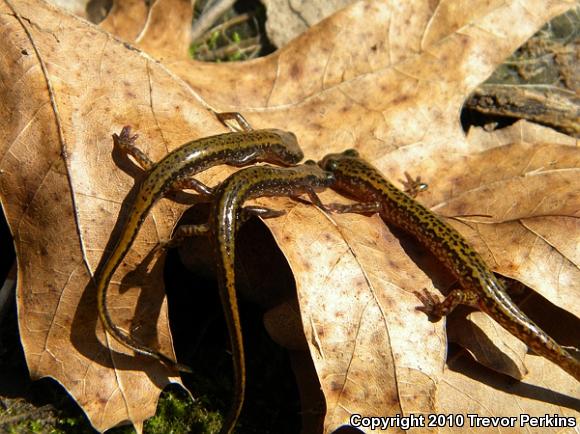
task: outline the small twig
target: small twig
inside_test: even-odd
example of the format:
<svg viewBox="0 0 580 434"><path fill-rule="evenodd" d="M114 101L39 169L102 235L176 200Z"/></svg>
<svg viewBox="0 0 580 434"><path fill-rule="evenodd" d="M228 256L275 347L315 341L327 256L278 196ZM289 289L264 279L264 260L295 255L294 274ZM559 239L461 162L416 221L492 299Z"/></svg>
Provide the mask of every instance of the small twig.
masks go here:
<svg viewBox="0 0 580 434"><path fill-rule="evenodd" d="M199 39L200 43L202 41L204 42L210 40L216 32L220 32L224 36L226 35L225 31L231 27L238 24L242 23L248 20L253 17L253 14L245 13L234 17L212 28L202 35Z"/></svg>
<svg viewBox="0 0 580 434"><path fill-rule="evenodd" d="M236 0L218 0L193 23L191 31L191 40L195 41L202 35L208 31L213 25L226 11L232 7Z"/></svg>
<svg viewBox="0 0 580 434"><path fill-rule="evenodd" d="M238 43L233 43L227 46L218 49L212 50L208 50L207 55L199 55L198 58L205 61L213 61L217 59L223 59L234 54L238 53L242 54L248 52L252 52L252 51L260 48L259 41L259 37L252 37L254 38L249 38Z"/></svg>
<svg viewBox="0 0 580 434"><path fill-rule="evenodd" d="M253 59L258 57L262 48L261 44L255 46L254 50L250 50L251 47L248 47L245 51L244 49L244 53L248 52L251 53L246 56L246 59Z"/></svg>

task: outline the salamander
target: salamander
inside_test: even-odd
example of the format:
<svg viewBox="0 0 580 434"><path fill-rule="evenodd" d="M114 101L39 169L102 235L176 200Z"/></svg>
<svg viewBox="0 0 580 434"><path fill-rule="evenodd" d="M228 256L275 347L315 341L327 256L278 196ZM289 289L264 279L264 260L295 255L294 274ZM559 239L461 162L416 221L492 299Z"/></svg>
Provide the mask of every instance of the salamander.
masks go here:
<svg viewBox="0 0 580 434"><path fill-rule="evenodd" d="M286 166L297 164L304 156L293 133L275 129L267 129L227 133L199 139L187 143L171 152L155 164L133 144L137 136L131 137L130 127L124 127L120 135L113 134L114 143L123 153L132 155L146 172L139 186L115 245L103 260L95 279L97 289L98 311L100 320L107 332L116 340L140 354L151 356L174 368L187 372L191 371L188 367L175 362L167 356L140 343L117 327L113 322L106 305L107 290L112 276L131 247L143 222L154 204L171 190L192 189L204 196L212 195L213 189L196 180L192 176L215 165L224 164L240 167L260 161Z"/></svg>
<svg viewBox="0 0 580 434"><path fill-rule="evenodd" d="M336 180L332 188L344 195L361 202L353 205L326 205L329 209L341 212L378 212L382 218L414 236L444 264L459 282L461 289L454 289L441 303L428 293L415 292L424 305L417 307L437 320L448 314L459 304L464 304L478 309L486 313L512 334L521 340L536 353L555 363L580 382L580 361L561 346L521 311L507 294L505 286L492 272L481 257L456 230L418 202L385 179L377 169L360 158L356 150L350 149L340 153L326 155L319 163L322 168L333 173Z"/></svg>
<svg viewBox="0 0 580 434"><path fill-rule="evenodd" d="M235 287L235 238L239 227L250 215L258 215L264 218L282 215L282 212L260 207L242 207L247 200L267 196L283 196L296 197L302 194L308 194L312 202L323 208L316 193L329 186L333 181L332 174L323 170L310 160L301 165L287 168L278 168L267 166L260 166L245 168L231 175L216 190L212 203L208 224L188 226L180 226L175 236L186 236L206 234L210 236L215 253L218 276L219 291L229 334L233 357L234 375L234 396L233 403L221 430L223 434L232 432L239 416L244 400L246 380L245 359L242 334Z"/></svg>

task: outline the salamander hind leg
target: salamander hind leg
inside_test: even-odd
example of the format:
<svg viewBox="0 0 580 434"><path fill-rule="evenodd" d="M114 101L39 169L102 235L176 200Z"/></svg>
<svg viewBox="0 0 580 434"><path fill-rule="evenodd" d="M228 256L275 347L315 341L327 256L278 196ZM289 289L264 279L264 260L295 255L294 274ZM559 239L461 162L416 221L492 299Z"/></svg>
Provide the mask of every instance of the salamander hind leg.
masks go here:
<svg viewBox="0 0 580 434"><path fill-rule="evenodd" d="M255 216L260 217L265 219L270 218L274 218L282 216L286 214L286 210L277 210L261 206L247 206L242 209L240 217L242 224L250 218L250 217Z"/></svg>
<svg viewBox="0 0 580 434"><path fill-rule="evenodd" d="M181 225L176 228L173 235L171 239L167 240L161 241L155 246L154 251L156 252L172 248L177 247L182 243L185 238L196 236L205 236L209 234L210 230L209 225L206 223L202 224L192 225Z"/></svg>
<svg viewBox="0 0 580 434"><path fill-rule="evenodd" d="M152 160L142 151L135 145L135 141L140 136L136 135L131 136L131 126L124 126L120 134L113 134L113 138L114 146L121 152L126 155L131 155L144 170L149 170L154 164Z"/></svg>
<svg viewBox="0 0 580 434"><path fill-rule="evenodd" d="M463 304L473 306L477 306L477 300L471 292L460 289L455 289L451 291L443 301L441 301L435 296L429 292L425 288L421 291L415 291L414 293L424 305L415 307L416 310L426 313L433 322L438 321L443 317L451 313L458 305Z"/></svg>
<svg viewBox="0 0 580 434"><path fill-rule="evenodd" d="M165 250L179 246L183 241L186 238L197 236L207 236L210 232L210 226L206 223L191 225L186 224L178 226L173 233L172 238L168 240L160 241L155 248L155 251ZM238 224L244 224L251 216L257 216L263 218L273 218L283 216L287 211L277 210L259 206L248 206L243 208L240 217Z"/></svg>

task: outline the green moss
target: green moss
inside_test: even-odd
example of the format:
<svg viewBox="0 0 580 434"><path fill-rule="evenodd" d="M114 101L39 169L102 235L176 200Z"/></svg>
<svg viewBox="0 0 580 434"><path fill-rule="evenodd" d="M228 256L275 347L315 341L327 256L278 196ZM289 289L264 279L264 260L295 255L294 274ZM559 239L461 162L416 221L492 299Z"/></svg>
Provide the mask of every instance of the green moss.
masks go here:
<svg viewBox="0 0 580 434"><path fill-rule="evenodd" d="M171 391L167 391L162 394L158 405L157 414L145 423L145 432L149 434L182 433L195 432L204 433L214 433L219 431L222 423L221 415L217 412L208 410L202 400L192 400L191 397L183 392Z"/></svg>
<svg viewBox="0 0 580 434"><path fill-rule="evenodd" d="M36 433L41 433L46 432L46 423L39 420L40 421L32 420L24 421L16 424L8 428L8 432L11 434Z"/></svg>
<svg viewBox="0 0 580 434"><path fill-rule="evenodd" d="M44 425L42 422L38 421L31 421L30 424L30 428L32 432L42 432Z"/></svg>
<svg viewBox="0 0 580 434"><path fill-rule="evenodd" d="M218 41L220 37L220 33L218 31L214 31L211 35L211 36L208 42L207 43L208 47L212 50L214 50L218 48Z"/></svg>
<svg viewBox="0 0 580 434"><path fill-rule="evenodd" d="M189 57L195 59L197 55L198 51L200 47L200 44L196 43L192 43L189 47L188 51L189 55Z"/></svg>
<svg viewBox="0 0 580 434"><path fill-rule="evenodd" d="M265 53L274 50L267 41L265 33L265 22L266 16L264 7L259 1L255 0L232 8L225 12L213 25L213 29L208 30L205 34L199 36L197 40L193 41L189 48L189 53L194 59L219 63L224 62L244 60L257 57L260 52ZM201 16L208 2L203 0L196 3L194 10L194 21Z"/></svg>
<svg viewBox="0 0 580 434"><path fill-rule="evenodd" d="M49 432L52 434L66 434L71 432L87 434L91 434L95 431L91 428L86 419L83 415L80 415L75 417L75 416L60 418L57 421L54 427L51 428Z"/></svg>

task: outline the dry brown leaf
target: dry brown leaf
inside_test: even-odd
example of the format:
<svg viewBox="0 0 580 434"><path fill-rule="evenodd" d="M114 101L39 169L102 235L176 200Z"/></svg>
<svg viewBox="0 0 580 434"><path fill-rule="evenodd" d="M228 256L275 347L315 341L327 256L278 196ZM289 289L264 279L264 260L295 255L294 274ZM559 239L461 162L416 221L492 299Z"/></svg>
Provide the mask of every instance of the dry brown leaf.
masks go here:
<svg viewBox="0 0 580 434"><path fill-rule="evenodd" d="M534 379L533 384L529 382L507 382L500 377L495 378L483 370L473 370L468 358L457 359L451 363L452 369L447 369L438 387L437 398L439 405L438 412L456 421L463 416L464 424L459 432L475 433L480 432L518 432L541 433L551 432L560 433L575 432L575 428L561 428L532 425L533 421L525 421L527 417L540 419L547 416L555 415L578 420L578 398L578 389L577 384L559 369L546 369L545 364L541 358L532 356L526 358L526 365L529 369L529 377ZM513 429L503 428L491 428L475 427L475 422L470 422L470 413L472 419L478 416L513 418ZM445 423L438 432L458 432L458 428L452 427L450 423ZM461 402L461 408L458 412L457 402ZM558 390L554 389L553 384L559 384Z"/></svg>
<svg viewBox="0 0 580 434"><path fill-rule="evenodd" d="M153 2L149 9L143 0L126 0L116 2L107 17L99 26L124 40L137 42L148 47L148 52L157 54L157 60L163 60L167 58L182 58L189 59L188 51L190 40L191 26L185 23L191 23L193 12L190 0L164 0Z"/></svg>
<svg viewBox="0 0 580 434"><path fill-rule="evenodd" d="M3 55L0 71L1 116L5 120L0 151L0 193L15 241L19 265L18 304L21 335L32 377L54 376L76 399L100 431L128 419L138 427L153 413L159 390L174 378L166 369L107 340L96 320L94 290L90 282L133 181L126 164L111 158L111 134L130 123L140 135L139 145L155 160L187 140L224 131L206 109L241 110L256 128L276 126L296 132L308 158L355 146L392 180L402 179L405 169L422 176L431 189L419 199L446 216L464 216L454 224L489 260L495 271L521 280L552 302L577 316L578 232L561 234L578 218L578 147L543 129L531 134L527 125L512 127L520 137L487 136L479 142L464 137L457 118L464 98L510 53L548 19L573 5L573 1L514 1L444 2L432 7L419 2L364 1L338 12L271 56L243 64L211 65L192 62L174 48L183 44L187 16L164 12L181 4L176 0L159 0L149 13L130 18L117 6L103 26L138 43L141 53L102 30L33 0L2 3ZM443 385L471 386L473 379L450 379L454 373L444 369L446 344L443 322L432 324L414 308L418 303L411 291L432 286L437 274L428 265L428 256L409 238L391 232L377 216L327 215L315 208L277 200L289 209L288 215L267 223L294 271L305 335L326 402L325 433L349 421L350 414L382 415L468 411L463 399L443 400L452 395ZM146 221L134 248L113 280L110 303L116 322L170 353L171 345L161 281L161 261L143 262L157 240L167 238L184 207L162 200ZM541 384L542 376L553 375L545 387L565 395L541 399L533 411L551 412L542 403L578 393L553 365L516 349L507 361L523 358L514 375L529 367L525 383ZM495 391L479 386L478 412L494 416ZM199 177L211 185L230 172L220 168ZM509 347L499 329L493 339ZM327 192L322 199L333 201L337 196ZM491 215L486 219L475 219L466 215ZM149 322L158 317L156 330Z"/></svg>

